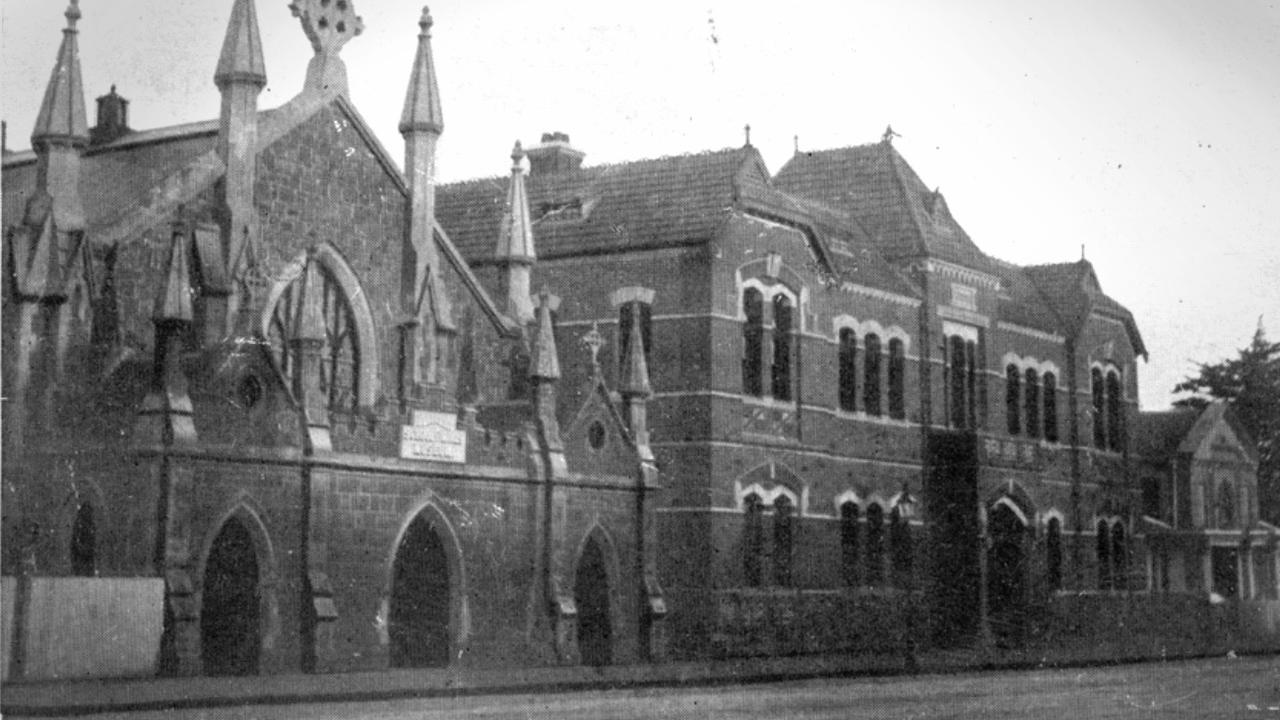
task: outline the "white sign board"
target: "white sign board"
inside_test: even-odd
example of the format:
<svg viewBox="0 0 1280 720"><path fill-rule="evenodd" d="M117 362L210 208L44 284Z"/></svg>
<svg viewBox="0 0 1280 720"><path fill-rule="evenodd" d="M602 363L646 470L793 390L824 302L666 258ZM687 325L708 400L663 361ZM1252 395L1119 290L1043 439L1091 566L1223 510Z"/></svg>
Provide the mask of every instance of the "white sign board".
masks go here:
<svg viewBox="0 0 1280 720"><path fill-rule="evenodd" d="M414 411L411 425L401 426L401 434L400 457L407 459L459 463L464 463L466 458L466 432L456 429L457 420L454 414L419 411Z"/></svg>

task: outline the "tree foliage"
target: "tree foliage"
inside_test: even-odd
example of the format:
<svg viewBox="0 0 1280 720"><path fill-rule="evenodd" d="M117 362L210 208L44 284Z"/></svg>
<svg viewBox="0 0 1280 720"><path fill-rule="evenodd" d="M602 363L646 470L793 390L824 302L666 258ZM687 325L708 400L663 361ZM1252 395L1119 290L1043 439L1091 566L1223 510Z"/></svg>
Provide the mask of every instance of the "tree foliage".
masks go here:
<svg viewBox="0 0 1280 720"><path fill-rule="evenodd" d="M1194 394L1173 403L1178 406L1202 408L1212 399L1224 399L1230 402L1236 416L1257 442L1259 457L1259 498L1262 516L1273 523L1280 519L1280 343L1269 342L1260 323L1250 345L1239 351L1239 356L1214 363L1200 363L1198 375L1190 376L1174 388L1174 393L1189 392Z"/></svg>

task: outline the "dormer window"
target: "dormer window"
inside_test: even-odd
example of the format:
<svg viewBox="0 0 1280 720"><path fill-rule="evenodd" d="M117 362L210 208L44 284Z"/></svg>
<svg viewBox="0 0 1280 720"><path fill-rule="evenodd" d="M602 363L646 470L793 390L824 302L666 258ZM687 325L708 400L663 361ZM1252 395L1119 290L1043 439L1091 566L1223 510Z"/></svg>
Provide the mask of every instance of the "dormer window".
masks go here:
<svg viewBox="0 0 1280 720"><path fill-rule="evenodd" d="M534 221L574 220L582 219L584 215L583 208L583 202L581 198L574 198L566 200L542 202L536 205Z"/></svg>

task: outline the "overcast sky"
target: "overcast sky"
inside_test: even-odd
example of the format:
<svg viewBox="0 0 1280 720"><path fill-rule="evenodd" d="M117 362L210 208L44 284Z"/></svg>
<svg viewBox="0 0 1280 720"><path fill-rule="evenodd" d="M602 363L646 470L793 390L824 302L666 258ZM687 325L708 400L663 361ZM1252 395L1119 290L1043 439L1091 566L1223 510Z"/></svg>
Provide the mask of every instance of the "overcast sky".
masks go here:
<svg viewBox="0 0 1280 720"><path fill-rule="evenodd" d="M566 131L592 164L741 146L745 123L773 173L792 155L795 135L803 151L876 141L890 123L899 149L928 185L940 187L953 213L981 248L994 256L1024 264L1075 260L1084 248L1105 289L1133 311L1151 355L1139 368L1142 406L1158 410L1170 402L1171 388L1201 360L1217 361L1247 344L1262 315L1273 340L1280 337L1280 0L863 1L763 3L726 0L628 2L442 0L434 4L434 50L446 121L437 171L443 181L507 173L511 142L536 143L543 131ZM134 129L215 118L219 101L212 78L232 1L82 0L80 45L88 107L114 83L129 100ZM344 49L352 99L394 158L403 154L397 126L415 45L421 3L410 0L352 0L367 29ZM64 25L61 2L3 1L0 89L11 149L25 149ZM264 109L284 103L300 89L311 50L286 0L257 0L269 82L259 101Z"/></svg>

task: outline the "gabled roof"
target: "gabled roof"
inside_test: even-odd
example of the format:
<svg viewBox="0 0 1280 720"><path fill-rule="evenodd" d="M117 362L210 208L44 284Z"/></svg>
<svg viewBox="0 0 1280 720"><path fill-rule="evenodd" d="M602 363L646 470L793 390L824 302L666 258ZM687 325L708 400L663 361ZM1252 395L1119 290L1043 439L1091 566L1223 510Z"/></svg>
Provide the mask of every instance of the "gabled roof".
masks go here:
<svg viewBox="0 0 1280 720"><path fill-rule="evenodd" d="M853 214L862 224L875 247L891 260L923 256L933 257L980 271L994 272L993 262L973 242L951 215L940 193L929 189L889 141L829 150L796 153L773 178L774 186L791 194L819 201L828 206Z"/></svg>
<svg viewBox="0 0 1280 720"><path fill-rule="evenodd" d="M1058 314L1072 335L1080 330L1090 314L1094 313L1117 320L1124 324L1135 354L1147 357L1147 350L1130 311L1102 291L1093 267L1088 261L1083 259L1075 262L1026 266L1023 271Z"/></svg>
<svg viewBox="0 0 1280 720"><path fill-rule="evenodd" d="M1131 430L1133 452L1138 456L1149 462L1163 464L1169 461L1177 451L1179 445L1196 422L1199 414L1194 408L1178 408L1173 410L1139 412Z"/></svg>
<svg viewBox="0 0 1280 720"><path fill-rule="evenodd" d="M995 267L1001 283L1001 293L998 299L998 316L1000 320L1047 332L1066 335L1069 330L1056 309L1038 289L1023 267L997 260Z"/></svg>
<svg viewBox="0 0 1280 720"><path fill-rule="evenodd" d="M552 174L530 174L526 180L538 256L543 259L568 256L678 246L711 240L733 204L733 178L743 159L744 149L728 149L719 151L581 168ZM510 181L509 176L447 184L437 188L436 215L465 255L474 265L492 261Z"/></svg>
<svg viewBox="0 0 1280 720"><path fill-rule="evenodd" d="M213 151L218 127L217 120L129 134L110 143L91 149L82 156L80 192L87 222L88 237L92 238L123 215L147 201L155 187L165 179L185 168L202 155ZM7 226L22 217L26 203L36 184L36 157L34 152L24 151L5 156L3 164L3 204L1 210Z"/></svg>
<svg viewBox="0 0 1280 720"><path fill-rule="evenodd" d="M1166 411L1139 413L1134 429L1134 447L1136 452L1150 462L1161 463L1167 462L1176 454L1192 455L1200 449L1206 439L1222 424L1228 425L1248 457L1256 464L1258 460L1257 449L1247 430L1242 426L1228 402L1218 399L1201 410L1193 408L1178 408Z"/></svg>
<svg viewBox="0 0 1280 720"><path fill-rule="evenodd" d="M810 238L820 259L837 278L914 298L920 292L878 253L855 218L812 200L792 196L775 188L756 148L746 147L583 168L551 174L533 173L526 177L537 254L540 259L691 245L711 241L734 210L798 228ZM448 184L437 189L436 214L466 257L474 264L492 263L511 178L501 177Z"/></svg>

